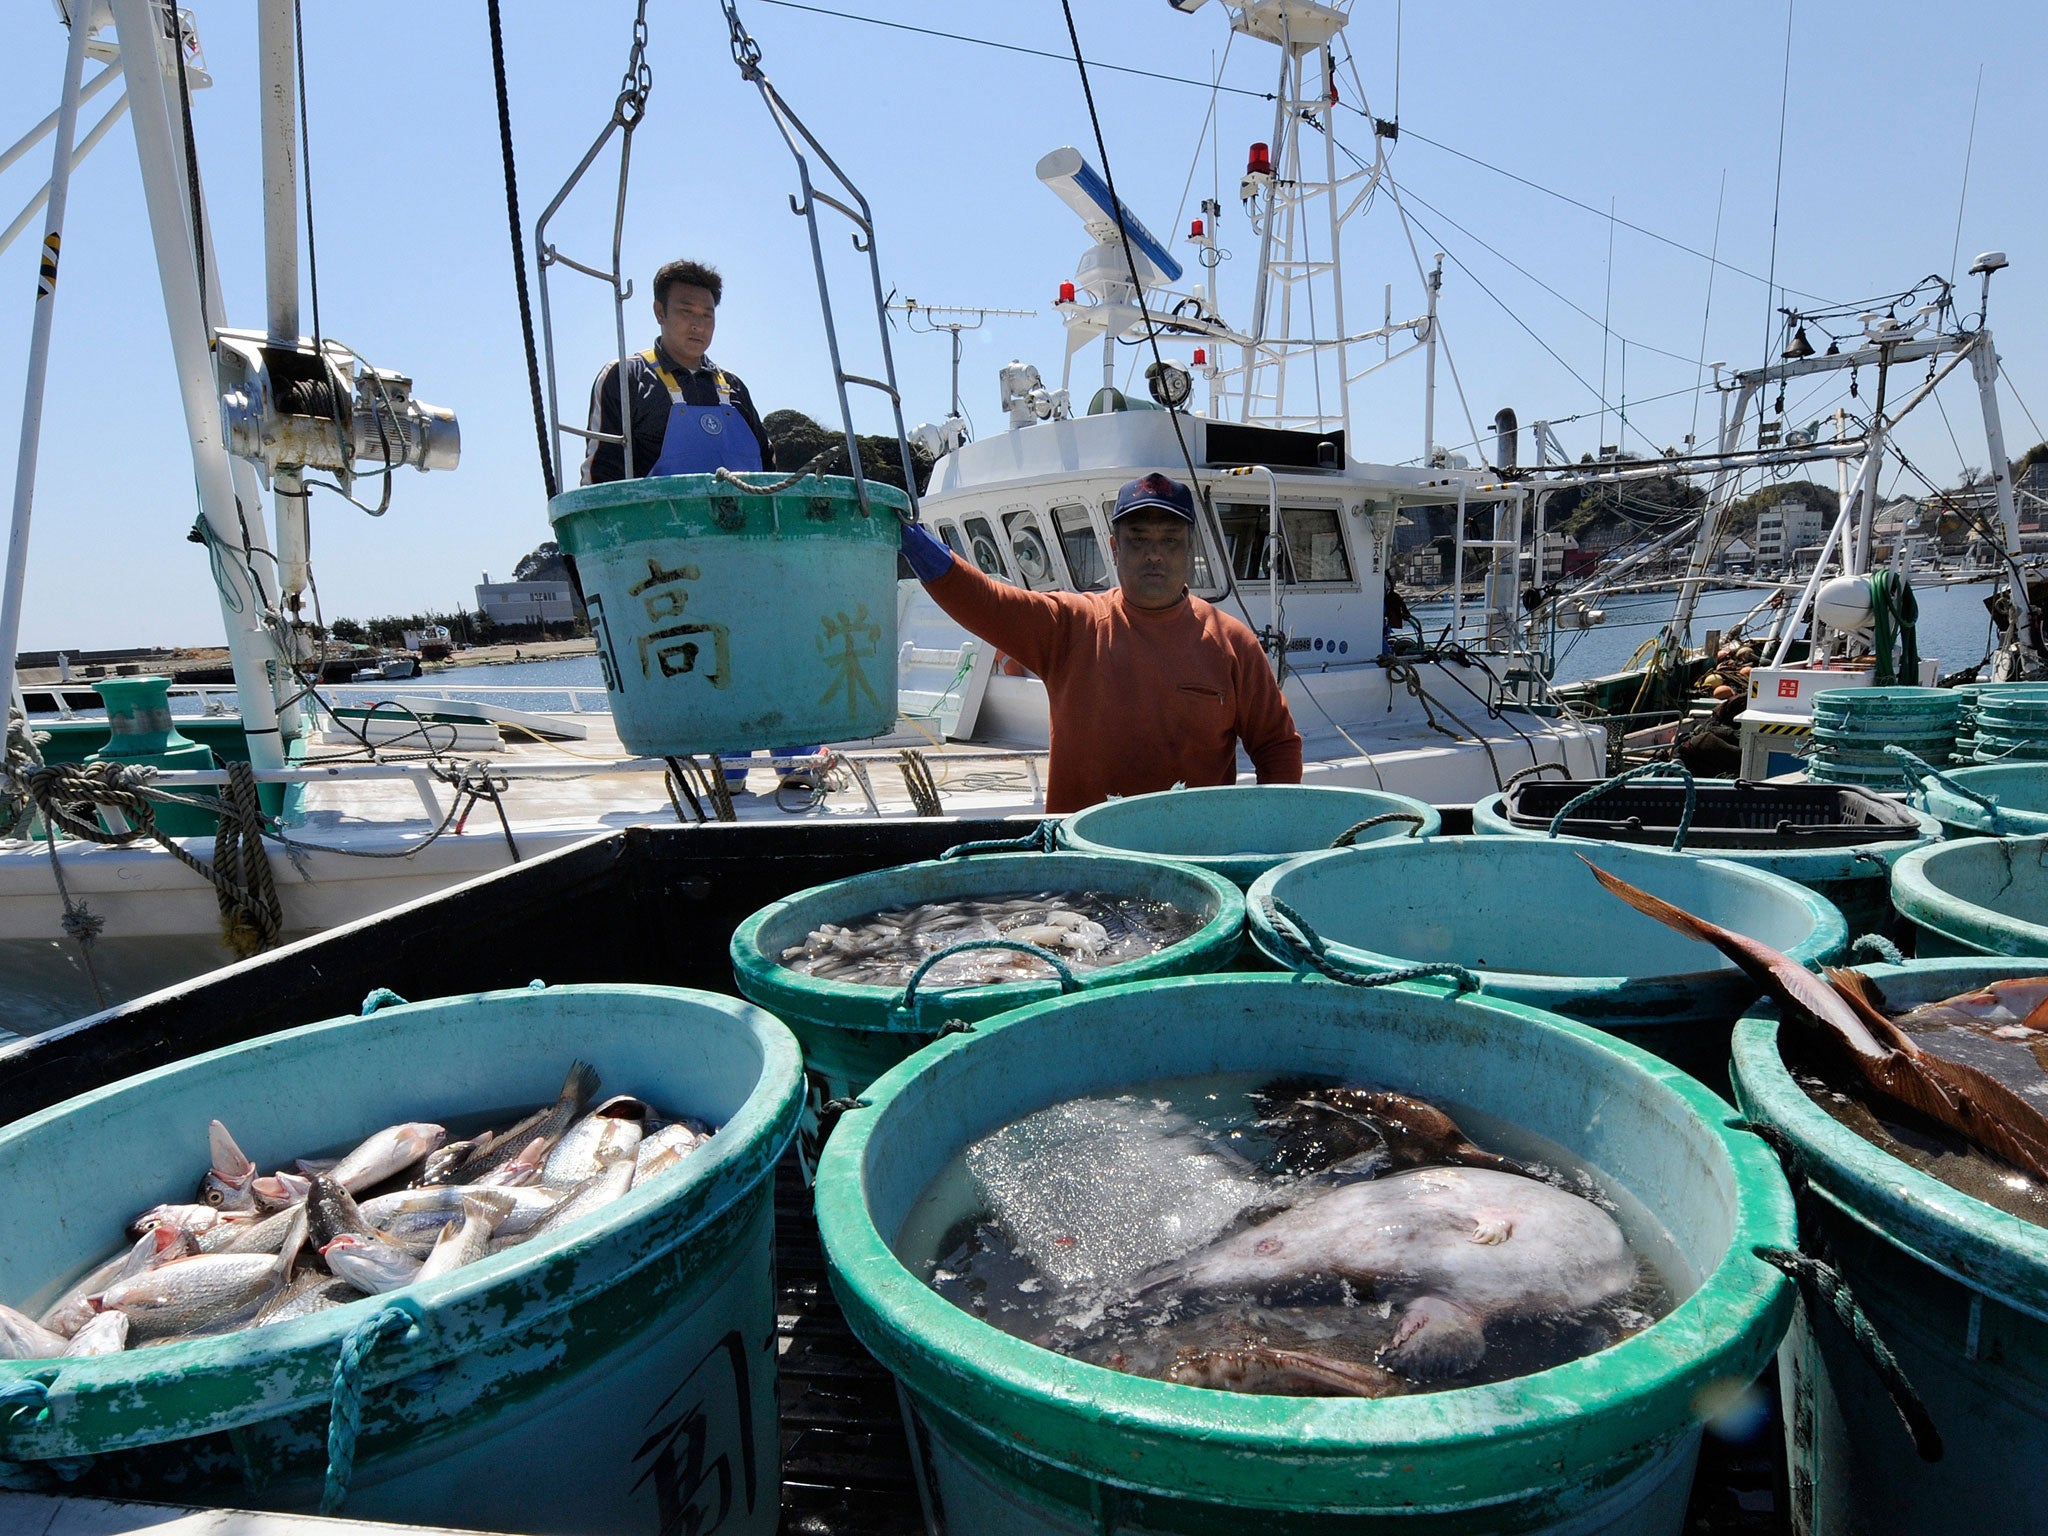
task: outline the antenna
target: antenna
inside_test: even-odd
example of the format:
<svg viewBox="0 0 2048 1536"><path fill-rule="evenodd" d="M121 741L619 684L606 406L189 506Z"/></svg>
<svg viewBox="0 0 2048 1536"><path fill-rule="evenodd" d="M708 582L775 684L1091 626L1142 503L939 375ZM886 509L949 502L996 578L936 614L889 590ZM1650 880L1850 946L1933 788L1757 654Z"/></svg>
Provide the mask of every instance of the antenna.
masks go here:
<svg viewBox="0 0 2048 1536"><path fill-rule="evenodd" d="M961 332L980 328L990 316L1034 318L1038 311L987 307L958 307L926 305L913 298L887 304L887 309L905 313L910 330L931 333L943 331L951 334L951 418L961 418L959 383L962 355ZM937 316L960 317L941 320Z"/></svg>

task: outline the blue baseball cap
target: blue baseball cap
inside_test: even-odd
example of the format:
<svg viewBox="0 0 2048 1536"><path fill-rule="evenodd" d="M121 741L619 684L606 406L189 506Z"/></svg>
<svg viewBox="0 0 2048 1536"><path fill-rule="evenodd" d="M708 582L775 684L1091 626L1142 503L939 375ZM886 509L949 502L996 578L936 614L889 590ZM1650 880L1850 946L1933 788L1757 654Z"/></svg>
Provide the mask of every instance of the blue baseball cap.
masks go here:
<svg viewBox="0 0 2048 1536"><path fill-rule="evenodd" d="M1180 518L1192 525L1196 522L1193 497L1189 487L1170 478L1162 473L1155 472L1125 484L1119 491L1111 519L1112 524L1133 512L1152 509L1164 511Z"/></svg>

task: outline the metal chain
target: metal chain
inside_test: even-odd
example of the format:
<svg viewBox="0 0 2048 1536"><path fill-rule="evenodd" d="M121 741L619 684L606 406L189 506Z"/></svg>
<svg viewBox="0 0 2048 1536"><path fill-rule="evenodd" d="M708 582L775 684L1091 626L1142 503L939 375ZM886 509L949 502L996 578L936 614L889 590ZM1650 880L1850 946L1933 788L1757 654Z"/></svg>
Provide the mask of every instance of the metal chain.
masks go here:
<svg viewBox="0 0 2048 1536"><path fill-rule="evenodd" d="M646 101L651 89L652 77L646 54L648 35L646 18L647 0L639 0L632 36L632 45L613 114L613 123L630 133L644 115Z"/></svg>
<svg viewBox="0 0 2048 1536"><path fill-rule="evenodd" d="M723 10L729 26L732 56L744 79L751 82L756 78L762 54L759 45L748 32L738 15L733 0L723 0Z"/></svg>

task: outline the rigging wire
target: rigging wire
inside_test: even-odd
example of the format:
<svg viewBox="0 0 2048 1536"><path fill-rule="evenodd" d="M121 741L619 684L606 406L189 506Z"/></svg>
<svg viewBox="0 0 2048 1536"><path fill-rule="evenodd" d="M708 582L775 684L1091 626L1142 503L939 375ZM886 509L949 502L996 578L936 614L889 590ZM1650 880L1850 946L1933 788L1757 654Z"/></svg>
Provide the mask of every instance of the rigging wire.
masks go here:
<svg viewBox="0 0 2048 1536"><path fill-rule="evenodd" d="M1781 95L1781 109L1778 138L1769 269L1766 297L1766 320L1763 354L1767 360L1771 352L1777 307L1774 297L1776 291L1775 274L1781 202L1784 150L1789 102L1789 74L1792 46L1795 0L1787 0L1787 20ZM1767 413L1764 391L1757 392L1760 430Z"/></svg>
<svg viewBox="0 0 2048 1536"><path fill-rule="evenodd" d="M1974 149L1974 138L1981 95L1983 67L1980 63L1973 100L1972 110L1958 205L1958 210L1949 271L1949 284L1953 287L1955 270L1959 255L1961 234L1967 199L1969 178Z"/></svg>
<svg viewBox="0 0 2048 1536"><path fill-rule="evenodd" d="M1700 400L1705 388L1705 354L1707 349L1716 264L1710 262L1698 358L1695 365L1696 386L1691 424L1688 435L1688 445L1696 443ZM1717 257L1725 201L1726 171L1724 166L1721 175L1712 248Z"/></svg>
<svg viewBox="0 0 2048 1536"><path fill-rule="evenodd" d="M517 181L499 0L488 0L487 8L510 239L526 363L545 492L551 502L559 488L547 427L547 418L533 322L517 194ZM630 421L623 430L630 436Z"/></svg>
<svg viewBox="0 0 2048 1536"><path fill-rule="evenodd" d="M2019 395L2004 367L2001 359L1997 364L1999 377L2003 380L2029 422L2037 441L2048 440L2048 434L2044 434L2041 428L2023 399Z"/></svg>
<svg viewBox="0 0 2048 1536"><path fill-rule="evenodd" d="M300 135L300 172L304 195L312 339L316 358L324 362L314 221L314 202L311 184L309 109L306 90L304 35L300 0L293 0L294 45L298 95L298 111ZM339 412L339 402L335 402L337 417Z"/></svg>

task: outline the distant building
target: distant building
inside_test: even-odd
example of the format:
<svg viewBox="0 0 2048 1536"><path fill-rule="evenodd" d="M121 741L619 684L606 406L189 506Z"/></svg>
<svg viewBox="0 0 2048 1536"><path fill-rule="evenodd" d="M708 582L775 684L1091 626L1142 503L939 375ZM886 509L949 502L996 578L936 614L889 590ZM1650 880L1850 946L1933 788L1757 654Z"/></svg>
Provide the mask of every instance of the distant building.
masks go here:
<svg viewBox="0 0 2048 1536"><path fill-rule="evenodd" d="M1826 518L1821 511L1801 501L1789 500L1779 502L1759 512L1755 550L1757 563L1767 569L1783 569L1788 565L1790 553L1806 546L1818 544L1825 531Z"/></svg>
<svg viewBox="0 0 2048 1536"><path fill-rule="evenodd" d="M1739 537L1735 537L1721 550L1717 563L1718 569L1727 572L1746 573L1753 567L1757 553L1750 544Z"/></svg>
<svg viewBox="0 0 2048 1536"><path fill-rule="evenodd" d="M492 583L487 580L474 587L478 606L490 623L507 626L574 621L575 616L574 600L569 582L561 580Z"/></svg>

